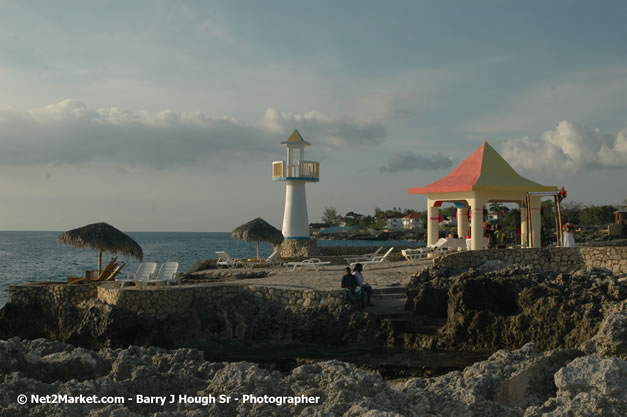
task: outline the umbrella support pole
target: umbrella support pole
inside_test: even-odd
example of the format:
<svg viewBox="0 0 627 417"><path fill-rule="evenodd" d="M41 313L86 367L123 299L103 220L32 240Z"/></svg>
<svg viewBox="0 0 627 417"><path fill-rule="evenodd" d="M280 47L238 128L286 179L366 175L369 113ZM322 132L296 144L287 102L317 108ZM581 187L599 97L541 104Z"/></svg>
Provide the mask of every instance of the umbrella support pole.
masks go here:
<svg viewBox="0 0 627 417"><path fill-rule="evenodd" d="M102 268L102 251L99 251L98 268L98 276L100 275Z"/></svg>
<svg viewBox="0 0 627 417"><path fill-rule="evenodd" d="M257 259L260 259L259 252L260 247L260 243L261 242L257 241Z"/></svg>

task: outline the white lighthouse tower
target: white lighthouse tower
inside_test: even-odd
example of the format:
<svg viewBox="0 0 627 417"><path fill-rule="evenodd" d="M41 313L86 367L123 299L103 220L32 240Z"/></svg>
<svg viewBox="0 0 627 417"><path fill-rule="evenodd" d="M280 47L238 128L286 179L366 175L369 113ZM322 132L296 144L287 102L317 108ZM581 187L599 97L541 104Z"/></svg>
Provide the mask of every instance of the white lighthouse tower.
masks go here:
<svg viewBox="0 0 627 417"><path fill-rule="evenodd" d="M273 181L286 181L286 193L285 206L282 230L285 239L310 240L305 187L305 182L319 182L319 162L305 161L304 156L305 147L311 145L303 139L298 130L294 130L288 140L280 143L287 145L287 161L273 161ZM298 157L295 150L299 150Z"/></svg>

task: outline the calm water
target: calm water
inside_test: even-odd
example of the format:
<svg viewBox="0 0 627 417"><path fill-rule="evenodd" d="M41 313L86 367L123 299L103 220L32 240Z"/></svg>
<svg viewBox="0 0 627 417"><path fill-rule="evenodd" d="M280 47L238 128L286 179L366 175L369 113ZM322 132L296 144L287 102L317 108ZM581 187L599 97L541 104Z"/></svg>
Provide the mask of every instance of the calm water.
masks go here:
<svg viewBox="0 0 627 417"><path fill-rule="evenodd" d="M0 307L6 303L8 286L31 281L65 281L67 276L84 276L85 271L97 269L97 250L76 248L59 242L55 239L62 232L0 232ZM180 262L180 271L185 271L196 261L200 259L215 258L215 250L225 250L238 259L256 257L256 244L231 239L231 233L181 233L159 232L130 232L127 234L137 241L144 251L144 260L160 263L171 261ZM321 241L318 246L379 246L383 244L398 246L415 246L420 244L415 242L373 241ZM262 243L260 247L260 255L266 257L272 253L272 244ZM137 261L131 258L122 273L134 272L137 268ZM111 255L104 253L103 265L110 261Z"/></svg>

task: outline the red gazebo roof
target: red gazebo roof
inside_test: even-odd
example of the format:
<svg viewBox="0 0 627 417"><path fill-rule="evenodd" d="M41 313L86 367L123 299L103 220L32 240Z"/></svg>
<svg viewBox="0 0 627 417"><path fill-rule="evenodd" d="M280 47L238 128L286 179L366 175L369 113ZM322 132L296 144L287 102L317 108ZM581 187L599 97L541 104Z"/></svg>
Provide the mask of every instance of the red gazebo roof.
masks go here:
<svg viewBox="0 0 627 417"><path fill-rule="evenodd" d="M471 191L519 191L524 192L557 191L555 186L544 186L521 176L485 141L481 146L477 149L447 176L440 179L424 187L409 188L409 194L420 194L443 193Z"/></svg>

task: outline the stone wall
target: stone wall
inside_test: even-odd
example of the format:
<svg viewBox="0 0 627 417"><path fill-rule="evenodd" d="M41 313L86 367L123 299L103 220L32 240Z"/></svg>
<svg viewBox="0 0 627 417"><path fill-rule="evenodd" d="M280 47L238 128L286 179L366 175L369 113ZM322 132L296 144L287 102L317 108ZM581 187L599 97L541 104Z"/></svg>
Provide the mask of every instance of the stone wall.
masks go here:
<svg viewBox="0 0 627 417"><path fill-rule="evenodd" d="M576 248L580 253L587 268L606 268L616 274L627 273L627 247L582 247L580 248Z"/></svg>
<svg viewBox="0 0 627 417"><path fill-rule="evenodd" d="M97 293L97 284L68 285L68 284L56 282L37 282L10 286L8 292L8 302L16 304L37 304L47 309L64 308L71 305L75 305L85 300L96 297Z"/></svg>
<svg viewBox="0 0 627 417"><path fill-rule="evenodd" d="M308 289L299 289L269 286L247 285L191 285L141 289L131 288L120 288L116 286L104 284L98 288L97 295L99 300L134 312L157 313L184 313L197 299L203 299L209 302L216 299L223 301L228 298L241 296L246 293L253 295L260 303L267 302L279 303L296 310L302 307L319 306L338 306L344 304L344 290L317 291Z"/></svg>
<svg viewBox="0 0 627 417"><path fill-rule="evenodd" d="M627 273L627 247L579 247L575 248L548 248L526 249L497 249L459 252L449 254L436 260L434 264L449 268L454 272L458 272L472 268L476 268L488 261L501 261L507 264L531 265L555 272L570 272L580 269L605 268L616 274Z"/></svg>

